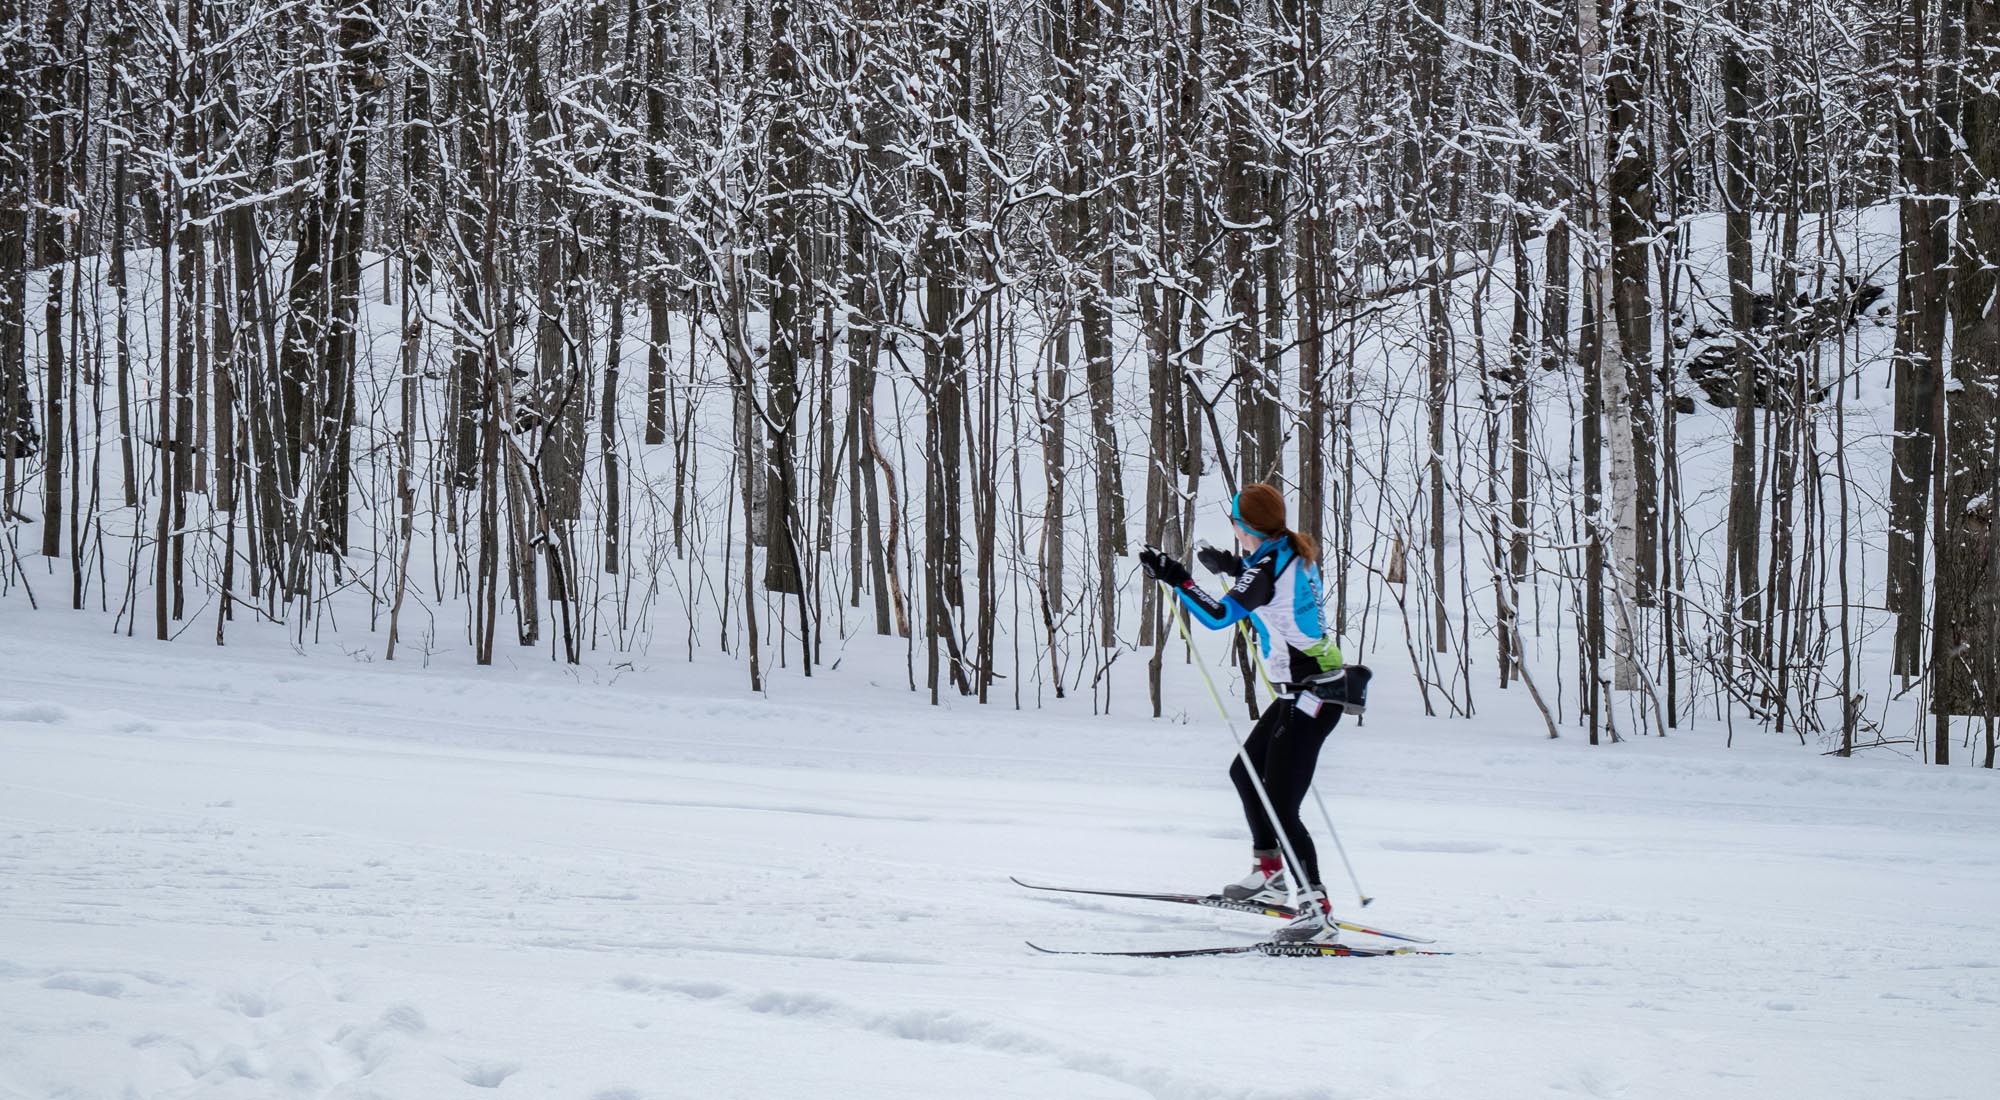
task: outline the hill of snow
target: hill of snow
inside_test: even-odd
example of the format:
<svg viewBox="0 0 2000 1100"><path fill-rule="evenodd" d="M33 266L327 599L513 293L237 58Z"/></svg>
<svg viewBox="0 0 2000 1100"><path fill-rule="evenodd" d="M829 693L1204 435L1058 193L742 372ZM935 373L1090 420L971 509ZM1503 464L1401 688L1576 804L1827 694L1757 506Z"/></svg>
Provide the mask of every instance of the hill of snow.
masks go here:
<svg viewBox="0 0 2000 1100"><path fill-rule="evenodd" d="M720 664L639 660L570 674L539 660L487 670L373 663L320 647L107 644L98 616L0 609L0 1098L89 1098L870 1097L1259 1098L1977 1098L2000 1076L1990 1025L2000 1014L2000 813L1990 772L1820 758L1778 738L1679 736L1598 749L1540 738L1533 724L1423 722L1400 692L1329 742L1320 781L1374 904L1362 919L1437 936L1450 958L1135 960L1037 957L1022 942L1123 949L1249 942L1270 926L1259 918L1180 907L1028 894L1006 878L1206 890L1242 873L1245 834L1223 772L1230 749L1205 697L1180 695L1180 720L925 705L900 690L900 653L866 654L807 693L755 698Z"/></svg>

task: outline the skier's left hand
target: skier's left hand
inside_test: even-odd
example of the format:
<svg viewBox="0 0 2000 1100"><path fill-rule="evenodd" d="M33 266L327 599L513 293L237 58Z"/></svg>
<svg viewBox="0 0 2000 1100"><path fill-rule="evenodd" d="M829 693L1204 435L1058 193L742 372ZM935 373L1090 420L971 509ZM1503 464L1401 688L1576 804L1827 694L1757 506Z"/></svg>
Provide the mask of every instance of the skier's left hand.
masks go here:
<svg viewBox="0 0 2000 1100"><path fill-rule="evenodd" d="M1215 574L1233 577L1240 576L1244 568L1241 559L1235 554L1209 546L1204 546L1196 554L1197 559L1203 567Z"/></svg>
<svg viewBox="0 0 2000 1100"><path fill-rule="evenodd" d="M1185 565L1155 548L1148 547L1140 553L1139 558L1142 567L1148 575L1173 587L1179 587L1185 584L1192 578Z"/></svg>

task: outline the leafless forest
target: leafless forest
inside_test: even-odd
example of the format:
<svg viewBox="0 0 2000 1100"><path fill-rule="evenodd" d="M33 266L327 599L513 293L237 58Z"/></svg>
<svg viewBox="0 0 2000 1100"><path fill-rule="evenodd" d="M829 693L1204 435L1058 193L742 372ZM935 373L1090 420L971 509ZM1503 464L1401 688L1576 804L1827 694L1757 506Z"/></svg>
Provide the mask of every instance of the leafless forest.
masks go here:
<svg viewBox="0 0 2000 1100"><path fill-rule="evenodd" d="M299 645L338 635L394 661L451 649L488 664L503 646L574 664L600 651L726 651L754 687L827 669L857 637L903 654L910 689L1018 707L1143 677L1152 691L1187 654L1129 556L1148 542L1179 553L1239 483L1272 480L1328 551L1329 621L1434 714L1472 717L1501 691L1529 696L1549 735L1662 736L1697 719L1771 728L1841 754L1890 743L1937 763L1993 763L2000 660L2000 309L2000 9L1990 0L1602 0L1565 6L1526 0L566 0L0 0L0 506L0 630L69 605L179 645L224 644L247 620L280 624Z"/></svg>

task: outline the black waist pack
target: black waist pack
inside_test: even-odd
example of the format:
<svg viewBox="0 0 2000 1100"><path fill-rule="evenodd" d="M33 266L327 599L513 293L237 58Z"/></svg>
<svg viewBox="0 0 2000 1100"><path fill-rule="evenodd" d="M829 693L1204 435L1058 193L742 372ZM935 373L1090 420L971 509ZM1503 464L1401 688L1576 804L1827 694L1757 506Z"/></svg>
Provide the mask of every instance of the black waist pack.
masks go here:
<svg viewBox="0 0 2000 1100"><path fill-rule="evenodd" d="M1298 691L1308 692L1324 702L1339 705L1346 714L1359 715L1365 713L1367 688L1372 675L1371 670L1362 665L1353 665L1318 675L1290 686Z"/></svg>

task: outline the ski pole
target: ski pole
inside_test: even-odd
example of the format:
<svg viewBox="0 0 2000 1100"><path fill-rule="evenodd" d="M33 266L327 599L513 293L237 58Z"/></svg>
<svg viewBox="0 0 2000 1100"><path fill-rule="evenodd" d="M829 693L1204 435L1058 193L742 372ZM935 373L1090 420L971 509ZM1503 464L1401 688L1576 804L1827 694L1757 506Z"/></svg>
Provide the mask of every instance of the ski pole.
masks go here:
<svg viewBox="0 0 2000 1100"><path fill-rule="evenodd" d="M1196 656L1195 662L1211 695L1224 719L1240 761L1249 775L1260 802L1279 839L1282 853L1287 865L1296 872L1287 876L1287 903L1294 909L1299 908L1300 899L1299 884L1302 868L1288 836L1283 828L1257 767L1249 758L1244 744L1211 676L1187 625L1187 614L1171 587L1159 581L1176 611L1175 620L1184 642Z"/></svg>
<svg viewBox="0 0 2000 1100"><path fill-rule="evenodd" d="M1312 787L1312 792L1329 835L1335 844L1361 907L1366 908L1374 899L1363 890L1319 789L1315 783ZM1268 693L1275 698L1276 692L1260 665L1259 675ZM1245 643L1249 644L1250 639L1247 633L1247 628L1239 626L1239 630L1244 632Z"/></svg>
<svg viewBox="0 0 2000 1100"><path fill-rule="evenodd" d="M1315 800L1318 805L1330 836L1335 844L1351 883L1358 897L1360 906L1364 908L1371 904L1374 898L1365 894L1359 882L1351 862L1325 805L1323 799L1315 783L1312 789Z"/></svg>

